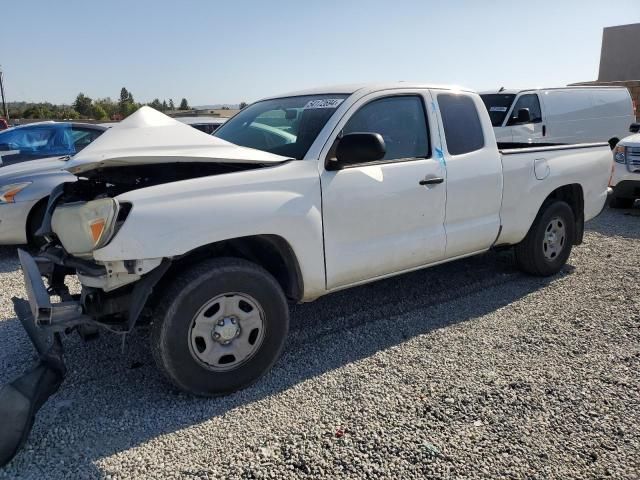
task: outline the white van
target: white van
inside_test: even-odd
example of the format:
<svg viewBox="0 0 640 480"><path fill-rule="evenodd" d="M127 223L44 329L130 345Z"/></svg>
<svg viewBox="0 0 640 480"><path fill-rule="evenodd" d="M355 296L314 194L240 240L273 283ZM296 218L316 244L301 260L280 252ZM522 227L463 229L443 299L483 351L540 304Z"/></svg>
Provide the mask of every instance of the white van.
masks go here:
<svg viewBox="0 0 640 480"><path fill-rule="evenodd" d="M630 124L635 121L634 106L628 90L623 87L568 87L564 88L517 90L501 90L481 94L490 116L498 142L503 143L556 143L567 144L601 142L609 142L612 148L628 134Z"/></svg>

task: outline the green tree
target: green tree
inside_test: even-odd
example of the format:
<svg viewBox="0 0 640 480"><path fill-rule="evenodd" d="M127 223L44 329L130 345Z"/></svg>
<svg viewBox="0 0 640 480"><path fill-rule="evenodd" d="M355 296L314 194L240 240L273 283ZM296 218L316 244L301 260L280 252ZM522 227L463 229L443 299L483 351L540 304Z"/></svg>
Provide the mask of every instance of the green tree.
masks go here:
<svg viewBox="0 0 640 480"><path fill-rule="evenodd" d="M129 93L125 87L122 87L120 94L120 104L124 104L128 102L129 94Z"/></svg>
<svg viewBox="0 0 640 480"><path fill-rule="evenodd" d="M121 112L118 104L109 97L106 98L98 99L94 100L94 106L100 106L104 111L106 115L106 118L111 119L117 114Z"/></svg>
<svg viewBox="0 0 640 480"><path fill-rule="evenodd" d="M162 111L162 105L160 101L156 98L150 103L148 105L153 108L160 111L161 109Z"/></svg>
<svg viewBox="0 0 640 480"><path fill-rule="evenodd" d="M162 110L163 112L168 110L168 106L166 100L163 100L162 105Z"/></svg>
<svg viewBox="0 0 640 480"><path fill-rule="evenodd" d="M37 104L27 108L23 113L23 118L38 119L52 119L53 115L51 110L41 104Z"/></svg>
<svg viewBox="0 0 640 480"><path fill-rule="evenodd" d="M122 117L126 117L137 111L140 106L140 105L133 103L127 103L126 106L125 110Z"/></svg>
<svg viewBox="0 0 640 480"><path fill-rule="evenodd" d="M88 117L92 116L92 100L90 97L86 96L82 93L79 93L73 105L74 110L83 116Z"/></svg>
<svg viewBox="0 0 640 480"><path fill-rule="evenodd" d="M182 98L179 108L179 110L189 110L190 108L186 99L187 98Z"/></svg>
<svg viewBox="0 0 640 480"><path fill-rule="evenodd" d="M173 99L170 99L169 102L169 110L174 111L175 109L175 107Z"/></svg>
<svg viewBox="0 0 640 480"><path fill-rule="evenodd" d="M239 105L239 109L241 110L247 107L249 105L246 102L242 101Z"/></svg>
<svg viewBox="0 0 640 480"><path fill-rule="evenodd" d="M130 107L134 102L132 94L123 86L120 93L119 108L119 113L124 116L128 115L127 113L130 109Z"/></svg>
<svg viewBox="0 0 640 480"><path fill-rule="evenodd" d="M108 114L107 113L103 107L99 104L94 104L92 108L92 115L94 119L99 120L104 120L109 118Z"/></svg>

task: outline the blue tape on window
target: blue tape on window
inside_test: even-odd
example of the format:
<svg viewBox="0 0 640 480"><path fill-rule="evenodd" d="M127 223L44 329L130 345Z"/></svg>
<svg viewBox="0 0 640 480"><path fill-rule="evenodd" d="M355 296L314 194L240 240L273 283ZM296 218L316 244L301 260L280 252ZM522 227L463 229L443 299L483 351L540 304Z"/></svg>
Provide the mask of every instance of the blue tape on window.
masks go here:
<svg viewBox="0 0 640 480"><path fill-rule="evenodd" d="M438 135L440 148L436 147L435 148L436 155L441 165L446 168L446 160L443 152L442 145L442 140L440 132L440 129L438 129ZM432 108L432 110L434 114L437 112L437 108L435 102L433 101L431 102Z"/></svg>

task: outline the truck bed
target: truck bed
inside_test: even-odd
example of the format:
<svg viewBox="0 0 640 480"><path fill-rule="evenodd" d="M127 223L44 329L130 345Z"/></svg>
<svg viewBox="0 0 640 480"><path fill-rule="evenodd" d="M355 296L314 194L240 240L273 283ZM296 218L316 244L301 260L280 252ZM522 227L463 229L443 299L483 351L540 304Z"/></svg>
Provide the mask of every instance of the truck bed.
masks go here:
<svg viewBox="0 0 640 480"><path fill-rule="evenodd" d="M600 213L606 201L608 184L612 163L612 154L608 142L585 144L554 144L556 145L498 143L503 169L503 192L501 214L501 223L503 227L496 244L516 244L524 238L536 215L549 193L562 186L573 185L581 190L584 207L584 221L588 220Z"/></svg>

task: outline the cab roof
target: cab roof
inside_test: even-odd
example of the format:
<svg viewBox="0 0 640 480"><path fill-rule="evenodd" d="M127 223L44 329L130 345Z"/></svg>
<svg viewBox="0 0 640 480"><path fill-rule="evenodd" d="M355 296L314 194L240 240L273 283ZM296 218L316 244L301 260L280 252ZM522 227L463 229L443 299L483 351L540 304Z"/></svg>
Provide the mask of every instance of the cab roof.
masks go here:
<svg viewBox="0 0 640 480"><path fill-rule="evenodd" d="M311 95L340 94L350 95L357 92L365 94L383 90L400 89L426 89L455 90L475 93L476 92L466 87L447 85L439 85L409 82L392 82L388 83L370 83L352 84L332 85L291 92L279 95L274 95L263 99L264 100L276 98Z"/></svg>

